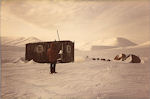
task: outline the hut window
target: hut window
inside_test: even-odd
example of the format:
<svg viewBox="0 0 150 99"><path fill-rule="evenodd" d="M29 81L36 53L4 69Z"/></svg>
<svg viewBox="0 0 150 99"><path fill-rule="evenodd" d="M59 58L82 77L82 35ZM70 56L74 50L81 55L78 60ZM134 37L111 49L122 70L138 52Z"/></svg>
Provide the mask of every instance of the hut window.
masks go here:
<svg viewBox="0 0 150 99"><path fill-rule="evenodd" d="M36 47L36 52L38 53L42 53L44 50L43 45L39 45L37 46Z"/></svg>
<svg viewBox="0 0 150 99"><path fill-rule="evenodd" d="M67 50L67 53L71 53L71 46L69 45L66 46Z"/></svg>

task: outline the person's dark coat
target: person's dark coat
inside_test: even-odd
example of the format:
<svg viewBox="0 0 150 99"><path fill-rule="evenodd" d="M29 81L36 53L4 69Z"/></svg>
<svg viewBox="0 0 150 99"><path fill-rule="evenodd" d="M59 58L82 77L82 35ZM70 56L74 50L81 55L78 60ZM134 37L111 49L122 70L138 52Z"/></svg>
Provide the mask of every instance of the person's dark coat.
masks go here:
<svg viewBox="0 0 150 99"><path fill-rule="evenodd" d="M51 44L50 48L47 50L47 54L49 62L52 63L56 63L58 58L59 58L59 53L58 55L59 52L56 45L52 44Z"/></svg>

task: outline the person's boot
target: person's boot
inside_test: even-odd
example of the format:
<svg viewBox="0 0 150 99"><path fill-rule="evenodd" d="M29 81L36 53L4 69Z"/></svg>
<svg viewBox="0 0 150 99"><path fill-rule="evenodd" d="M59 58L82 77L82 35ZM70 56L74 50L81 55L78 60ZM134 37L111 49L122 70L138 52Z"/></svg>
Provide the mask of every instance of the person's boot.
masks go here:
<svg viewBox="0 0 150 99"><path fill-rule="evenodd" d="M54 69L54 73L58 73L55 71L55 66Z"/></svg>
<svg viewBox="0 0 150 99"><path fill-rule="evenodd" d="M54 67L52 67L52 73L54 73Z"/></svg>
<svg viewBox="0 0 150 99"><path fill-rule="evenodd" d="M51 74L53 74L53 66L51 69Z"/></svg>
<svg viewBox="0 0 150 99"><path fill-rule="evenodd" d="M56 73L58 72L53 72Z"/></svg>

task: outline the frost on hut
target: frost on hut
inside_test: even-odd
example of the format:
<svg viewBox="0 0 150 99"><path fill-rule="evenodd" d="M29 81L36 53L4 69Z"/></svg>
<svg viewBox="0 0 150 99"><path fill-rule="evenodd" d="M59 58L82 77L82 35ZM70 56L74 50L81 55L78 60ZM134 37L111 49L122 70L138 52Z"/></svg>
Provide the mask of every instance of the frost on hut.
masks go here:
<svg viewBox="0 0 150 99"><path fill-rule="evenodd" d="M25 59L29 61L32 60L39 63L49 63L47 53L48 48L50 48L50 45L53 43L55 43L56 47L57 45L58 50L62 50L60 52L62 53L58 55L60 56L58 61L61 63L75 62L74 61L74 42L70 41L54 41L52 42L44 42L30 43L26 44L26 48Z"/></svg>

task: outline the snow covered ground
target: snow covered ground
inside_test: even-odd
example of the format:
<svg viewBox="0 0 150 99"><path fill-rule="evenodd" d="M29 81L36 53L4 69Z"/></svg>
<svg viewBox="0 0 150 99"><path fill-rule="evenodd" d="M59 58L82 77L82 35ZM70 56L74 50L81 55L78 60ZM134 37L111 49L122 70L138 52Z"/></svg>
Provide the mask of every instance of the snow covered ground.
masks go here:
<svg viewBox="0 0 150 99"><path fill-rule="evenodd" d="M150 89L150 82L149 77L150 79L150 74L149 63L143 64L139 64L117 63L111 62L93 61L85 61L87 62L74 63L62 64L58 64L57 67L57 74L49 74L49 64L38 64L33 62L24 64L25 63L12 64L14 63L7 63L2 65L2 86L1 84L2 92L2 99L17 99L15 98L22 99L40 99L38 98L45 99L55 99L53 98L60 99L148 99L149 97Z"/></svg>
<svg viewBox="0 0 150 99"><path fill-rule="evenodd" d="M119 48L115 48L103 50L91 51L83 51L75 50L75 62L73 63L57 64L56 68L57 74L49 74L49 64L44 64L36 63L32 61L26 62L24 59L24 48L20 47L15 48L7 46L2 46L1 56L2 60L1 59L2 64L1 69L2 73L1 74L1 98L4 99L149 99L150 97L150 57L149 53L150 49L150 45L149 42L143 44L131 47ZM129 53L137 55L142 59L142 63L131 63L117 62L112 60L116 55L121 53L129 54ZM90 59L91 57L96 57L110 59L113 61L105 61L97 60L95 61ZM84 57L89 56L88 60Z"/></svg>

